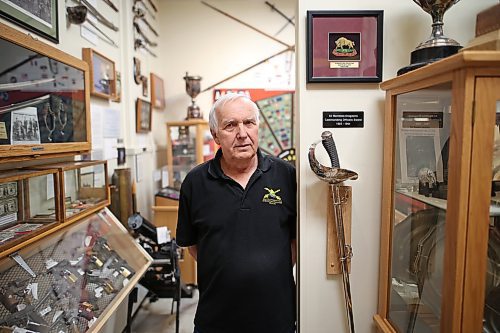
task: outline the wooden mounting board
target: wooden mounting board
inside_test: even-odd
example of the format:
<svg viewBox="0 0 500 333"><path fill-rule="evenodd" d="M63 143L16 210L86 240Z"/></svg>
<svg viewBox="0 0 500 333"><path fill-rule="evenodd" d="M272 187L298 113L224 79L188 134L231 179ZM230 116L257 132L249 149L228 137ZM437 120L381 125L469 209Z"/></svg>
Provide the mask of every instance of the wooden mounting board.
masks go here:
<svg viewBox="0 0 500 333"><path fill-rule="evenodd" d="M329 186L328 194L327 213L327 257L326 270L328 275L342 274L342 272L339 257L337 235L337 231L334 213L332 191L332 187ZM351 220L352 198L352 190L351 186L343 186L339 185L339 190L341 197L347 196L347 201L342 206L344 228L345 242L347 244L351 244ZM350 273L350 263L348 266Z"/></svg>

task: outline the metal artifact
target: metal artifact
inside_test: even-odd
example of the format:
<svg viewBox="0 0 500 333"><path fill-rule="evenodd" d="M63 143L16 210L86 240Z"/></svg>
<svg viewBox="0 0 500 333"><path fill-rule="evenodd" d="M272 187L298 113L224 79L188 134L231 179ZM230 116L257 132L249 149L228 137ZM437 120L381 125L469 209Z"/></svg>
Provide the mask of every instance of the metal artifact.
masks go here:
<svg viewBox="0 0 500 333"><path fill-rule="evenodd" d="M187 71L184 79L186 83L186 90L187 94L191 97L191 104L188 108L187 113L187 119L199 118L203 118L203 115L199 107L195 102L195 99L201 91L201 87L200 82L203 78L200 76L190 76Z"/></svg>
<svg viewBox="0 0 500 333"><path fill-rule="evenodd" d="M87 20L88 8L83 5L77 5L79 6L69 7L66 8L68 19L70 23L79 25L85 22L89 23L100 35L98 36L103 40L114 46L118 46L111 37L110 37L103 31L91 20Z"/></svg>
<svg viewBox="0 0 500 333"><path fill-rule="evenodd" d="M446 11L461 0L413 0L415 3L432 16L432 32L430 37L426 40L420 43L411 54L411 64L398 70L397 74L400 75L423 66L430 63L457 53L462 47L458 42L445 36L443 30L443 16Z"/></svg>
<svg viewBox="0 0 500 333"><path fill-rule="evenodd" d="M332 167L327 167L320 164L315 157L315 148L318 142L312 144L308 154L310 166L312 170L320 180L324 181L330 184L332 195L332 200L334 211L334 219L336 224L338 249L338 254L340 262L342 274L344 297L349 330L351 333L355 333L354 321L348 264L353 254L351 244L346 244L344 226L344 220L342 206L346 203L347 197L341 196L339 188L342 182L346 180L354 180L358 178L358 174L352 171L345 169L341 169L335 144L331 132L327 131L322 133L322 143L329 156Z"/></svg>
<svg viewBox="0 0 500 333"><path fill-rule="evenodd" d="M137 19L141 19L155 35L156 36L158 37L159 35L158 33L149 22L146 17L146 12L140 8L133 8L134 16L134 23Z"/></svg>
<svg viewBox="0 0 500 333"><path fill-rule="evenodd" d="M148 52L151 55L155 57L157 57L158 56L149 49L149 48L142 39L138 38L136 38L134 44L134 49L136 50L141 48Z"/></svg>

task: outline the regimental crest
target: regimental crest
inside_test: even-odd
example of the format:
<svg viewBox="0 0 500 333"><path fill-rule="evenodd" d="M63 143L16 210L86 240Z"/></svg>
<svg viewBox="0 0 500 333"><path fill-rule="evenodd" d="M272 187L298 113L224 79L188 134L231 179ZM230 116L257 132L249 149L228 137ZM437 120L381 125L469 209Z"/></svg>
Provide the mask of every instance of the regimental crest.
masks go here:
<svg viewBox="0 0 500 333"><path fill-rule="evenodd" d="M328 60L331 61L361 61L361 33L355 33L343 32L339 33L331 32L328 35L328 51L329 49Z"/></svg>
<svg viewBox="0 0 500 333"><path fill-rule="evenodd" d="M344 57L350 57L354 56L358 53L357 52L355 48L355 41L349 39L344 37L341 37L336 40L335 41L335 47L333 51L332 52L335 56Z"/></svg>
<svg viewBox="0 0 500 333"><path fill-rule="evenodd" d="M280 196L277 195L278 192L280 192L280 189L275 190L265 187L264 189L268 192L263 197L262 201L271 205L282 204L282 200Z"/></svg>

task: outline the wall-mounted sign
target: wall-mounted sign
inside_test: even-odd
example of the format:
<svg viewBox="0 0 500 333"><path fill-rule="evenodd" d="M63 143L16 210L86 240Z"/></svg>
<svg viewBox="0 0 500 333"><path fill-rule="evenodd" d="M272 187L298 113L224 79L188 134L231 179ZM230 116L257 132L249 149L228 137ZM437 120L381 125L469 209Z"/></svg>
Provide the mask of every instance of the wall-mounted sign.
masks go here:
<svg viewBox="0 0 500 333"><path fill-rule="evenodd" d="M364 128L364 111L352 112L341 112L323 111L323 128L334 128L353 127L357 127Z"/></svg>

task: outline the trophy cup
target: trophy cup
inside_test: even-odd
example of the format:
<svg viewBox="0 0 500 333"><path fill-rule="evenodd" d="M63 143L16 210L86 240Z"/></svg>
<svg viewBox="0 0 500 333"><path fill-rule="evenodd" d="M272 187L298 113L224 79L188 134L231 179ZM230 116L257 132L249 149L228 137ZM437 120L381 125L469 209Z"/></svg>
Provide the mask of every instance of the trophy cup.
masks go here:
<svg viewBox="0 0 500 333"><path fill-rule="evenodd" d="M197 104L196 106L195 100L196 96L200 93L200 82L203 77L197 76L189 76L187 71L184 79L186 83L186 90L187 94L191 97L191 104L187 110L187 119L198 118L203 118L202 112Z"/></svg>
<svg viewBox="0 0 500 333"><path fill-rule="evenodd" d="M461 0L412 0L425 11L431 15L433 20L431 36L425 41L419 44L411 54L411 64L398 70L397 75L400 75L456 53L462 48L459 43L452 39L444 36L443 31L443 18L445 11Z"/></svg>

